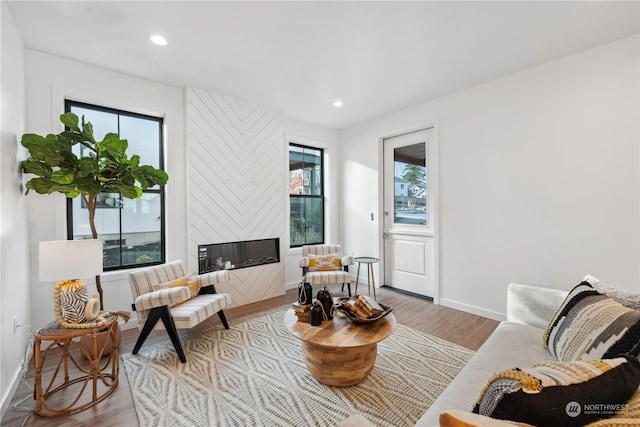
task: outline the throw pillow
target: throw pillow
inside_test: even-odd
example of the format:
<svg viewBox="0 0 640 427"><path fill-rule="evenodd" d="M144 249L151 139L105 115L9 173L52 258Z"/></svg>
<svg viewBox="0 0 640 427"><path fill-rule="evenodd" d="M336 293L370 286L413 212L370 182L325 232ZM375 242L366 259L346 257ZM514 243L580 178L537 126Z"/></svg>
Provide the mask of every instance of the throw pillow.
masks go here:
<svg viewBox="0 0 640 427"><path fill-rule="evenodd" d="M513 369L501 372L492 377L481 394L473 412L499 419L504 419L528 423L541 427L552 426L581 426L602 419L611 418L621 411L625 411L629 400L638 389L640 382L640 362L635 357L622 357L614 359L565 362L546 361L525 369Z"/></svg>
<svg viewBox="0 0 640 427"><path fill-rule="evenodd" d="M337 253L332 254L320 255L308 254L309 264L308 271L312 272L315 271L338 271L342 269L341 258L341 254Z"/></svg>
<svg viewBox="0 0 640 427"><path fill-rule="evenodd" d="M159 290L166 289L173 287L184 286L188 287L190 294L190 298L194 298L198 294L199 290L199 286L198 281L196 277L187 276L183 276L176 279L166 282L152 285L152 289L155 291Z"/></svg>
<svg viewBox="0 0 640 427"><path fill-rule="evenodd" d="M545 344L553 355L559 360L563 361L611 358L626 354L637 356L640 351L640 311L630 309L599 293L588 282L582 282L569 293L546 328L543 338Z"/></svg>
<svg viewBox="0 0 640 427"><path fill-rule="evenodd" d="M596 290L602 294L629 308L636 310L640 310L640 293L619 289L605 283L590 275L586 275L582 280L589 283Z"/></svg>

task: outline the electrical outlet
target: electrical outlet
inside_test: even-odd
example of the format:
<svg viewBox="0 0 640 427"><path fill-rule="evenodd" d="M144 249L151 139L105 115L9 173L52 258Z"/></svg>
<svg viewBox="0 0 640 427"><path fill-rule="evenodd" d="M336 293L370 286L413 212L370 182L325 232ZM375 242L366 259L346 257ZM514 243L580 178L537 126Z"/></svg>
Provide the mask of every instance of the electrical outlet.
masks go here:
<svg viewBox="0 0 640 427"><path fill-rule="evenodd" d="M18 317L18 315L15 315L13 319L13 331L15 335L19 326Z"/></svg>

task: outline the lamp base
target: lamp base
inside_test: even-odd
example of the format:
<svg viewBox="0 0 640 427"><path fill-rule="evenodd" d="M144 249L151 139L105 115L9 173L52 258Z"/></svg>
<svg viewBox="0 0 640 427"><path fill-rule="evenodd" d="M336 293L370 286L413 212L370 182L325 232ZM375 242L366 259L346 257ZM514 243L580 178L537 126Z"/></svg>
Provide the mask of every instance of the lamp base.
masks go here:
<svg viewBox="0 0 640 427"><path fill-rule="evenodd" d="M88 293L86 285L83 281L75 279L73 280L65 280L58 282L54 289L54 310L56 318L61 325L67 323L76 324L86 322L86 307L88 299Z"/></svg>

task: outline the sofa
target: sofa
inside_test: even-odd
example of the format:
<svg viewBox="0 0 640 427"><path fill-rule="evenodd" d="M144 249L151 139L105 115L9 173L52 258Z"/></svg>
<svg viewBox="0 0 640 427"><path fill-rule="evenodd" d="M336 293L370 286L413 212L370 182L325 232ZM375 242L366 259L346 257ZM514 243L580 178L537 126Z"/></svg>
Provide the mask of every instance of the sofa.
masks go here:
<svg viewBox="0 0 640 427"><path fill-rule="evenodd" d="M475 425L496 425L501 422L471 412L488 382L496 373L515 368L526 368L545 360L552 361L557 360L544 343L543 338L547 326L567 297L568 291L514 283L508 286L507 295L507 320L501 323L445 390L428 409L418 421L416 426ZM628 425L640 425L640 392L636 392L631 401L636 403L630 405L626 414ZM447 423L441 418L442 414L453 414L454 418L458 417L467 418L459 424ZM600 283L588 275L585 279ZM613 425L611 424L593 423L595 425Z"/></svg>

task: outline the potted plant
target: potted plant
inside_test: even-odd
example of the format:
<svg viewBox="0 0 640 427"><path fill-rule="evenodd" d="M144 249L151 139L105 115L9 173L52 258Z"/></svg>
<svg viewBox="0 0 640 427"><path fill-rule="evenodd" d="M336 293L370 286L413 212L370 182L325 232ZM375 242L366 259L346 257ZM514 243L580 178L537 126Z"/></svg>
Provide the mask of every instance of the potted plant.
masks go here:
<svg viewBox="0 0 640 427"><path fill-rule="evenodd" d="M61 115L60 119L67 129L59 134L50 134L45 137L34 134L24 134L20 143L29 151L30 157L23 161L21 165L24 173L37 175L26 182L26 193L33 190L40 194L63 193L66 197L73 198L80 196L86 205L92 237L97 240L98 234L95 225L95 217L98 195L103 192L120 194L126 198L133 199L142 196L143 190L158 185L165 185L169 177L164 171L148 165L140 165L140 155L127 155L128 142L115 133L108 133L101 142L95 140L91 123L85 123L83 115L81 124L77 115L69 112ZM100 275L95 278L100 301L100 309L104 308ZM90 154L80 157L75 154L73 148L78 144L82 145Z"/></svg>

